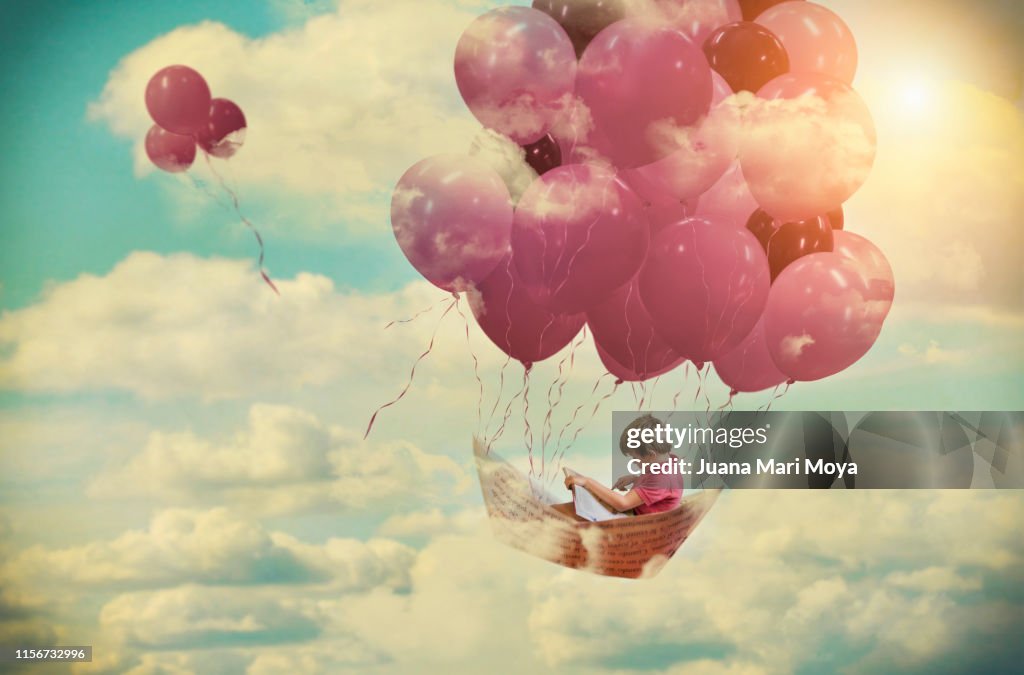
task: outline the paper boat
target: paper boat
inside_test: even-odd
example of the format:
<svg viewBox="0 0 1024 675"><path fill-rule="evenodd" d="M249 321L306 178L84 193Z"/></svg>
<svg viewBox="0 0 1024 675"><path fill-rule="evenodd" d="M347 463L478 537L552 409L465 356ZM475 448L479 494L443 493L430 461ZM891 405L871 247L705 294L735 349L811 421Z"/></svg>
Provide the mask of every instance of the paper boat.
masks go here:
<svg viewBox="0 0 1024 675"><path fill-rule="evenodd" d="M474 451L485 505L496 538L512 547L556 564L601 575L628 578L653 577L687 539L716 501L721 490L705 490L684 498L678 508L668 512L596 522L580 521L565 511L565 505L560 505L537 484L474 438Z"/></svg>

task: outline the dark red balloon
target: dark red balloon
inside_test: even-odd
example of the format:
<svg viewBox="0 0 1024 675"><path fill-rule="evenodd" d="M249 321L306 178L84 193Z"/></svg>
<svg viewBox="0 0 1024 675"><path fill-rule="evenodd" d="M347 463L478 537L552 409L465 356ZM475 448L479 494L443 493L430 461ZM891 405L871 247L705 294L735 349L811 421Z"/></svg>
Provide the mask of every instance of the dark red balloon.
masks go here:
<svg viewBox="0 0 1024 675"><path fill-rule="evenodd" d="M780 223L774 220L763 209L758 209L750 218L747 227L760 241L768 257L773 282L785 268L800 258L813 253L832 252L834 244L832 224L827 216L786 223Z"/></svg>
<svg viewBox="0 0 1024 675"><path fill-rule="evenodd" d="M762 13L770 8L787 1L788 0L738 0L743 14L744 21L753 21Z"/></svg>
<svg viewBox="0 0 1024 675"><path fill-rule="evenodd" d="M650 316L644 307L640 298L638 278L634 278L631 282L614 291L605 301L587 311L587 321L598 349L608 355L621 368L617 371L605 364L613 374L626 381L642 381L655 377L680 364L684 360L669 345L656 334Z"/></svg>
<svg viewBox="0 0 1024 675"><path fill-rule="evenodd" d="M833 230L843 230L845 222L845 215L842 207L839 207L831 211L826 214Z"/></svg>
<svg viewBox="0 0 1024 675"><path fill-rule="evenodd" d="M789 71L789 60L784 46L771 31L755 23L744 21L724 25L713 32L704 43L703 49L710 65L729 85L734 92L745 91L756 92L769 81Z"/></svg>
<svg viewBox="0 0 1024 675"><path fill-rule="evenodd" d="M770 240L778 228L778 225L773 217L762 209L758 209L751 214L746 226L747 229L755 235L765 251L767 251Z"/></svg>
<svg viewBox="0 0 1024 675"><path fill-rule="evenodd" d="M568 35L579 58L592 40L602 29L626 17L625 4L623 0L534 0L532 7L549 15L561 25Z"/></svg>
<svg viewBox="0 0 1024 675"><path fill-rule="evenodd" d="M196 140L199 146L210 155L220 158L229 158L240 148L244 141L245 130L247 125L245 116L240 107L230 100L221 98L213 98L210 105L207 122L196 135Z"/></svg>
<svg viewBox="0 0 1024 675"><path fill-rule="evenodd" d="M211 98L210 90L205 80L197 71L182 65L172 65L159 70L148 82L145 93L145 103L149 113L156 124L170 132L178 134L193 135L200 131L208 120Z"/></svg>
<svg viewBox="0 0 1024 675"><path fill-rule="evenodd" d="M562 165L562 155L560 146L551 134L547 134L539 140L523 147L526 153L526 161L538 175L542 175L551 170Z"/></svg>
<svg viewBox="0 0 1024 675"><path fill-rule="evenodd" d="M153 125L147 133L144 144L147 155L154 165L163 170L170 173L178 173L187 170L193 163L196 153L196 144L191 136L176 134L169 132L157 125Z"/></svg>
<svg viewBox="0 0 1024 675"><path fill-rule="evenodd" d="M555 354L568 344L581 330L585 322L585 314L564 315L554 314L536 303L531 299L511 260L511 256L506 256L492 273L468 292L469 301L476 321L487 336L499 349L528 367Z"/></svg>

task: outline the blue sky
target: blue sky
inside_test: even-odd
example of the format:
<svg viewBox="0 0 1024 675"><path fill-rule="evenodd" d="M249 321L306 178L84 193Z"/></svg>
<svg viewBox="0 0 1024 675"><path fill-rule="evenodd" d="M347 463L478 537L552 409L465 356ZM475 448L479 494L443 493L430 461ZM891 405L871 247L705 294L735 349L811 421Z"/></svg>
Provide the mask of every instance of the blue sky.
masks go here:
<svg viewBox="0 0 1024 675"><path fill-rule="evenodd" d="M6 66L0 76L8 101L2 116L7 157L19 159L0 164L0 199L5 204L0 270L3 307L19 308L31 301L49 280L67 280L84 273L103 274L132 250L188 251L201 255L247 256L255 253L255 246L249 238L230 238L217 231L222 222L203 212L187 227L181 226L158 179L138 180L133 173L129 143L86 117L86 107L102 90L110 71L124 55L179 26L204 21L219 21L254 39L287 26L287 15L267 3L203 2L193 1L145 5L127 2L104 3L50 2L44 12L13 2L3 27L0 53ZM271 237L273 272L286 276L311 268L349 285L396 287L414 278L404 265L397 265L393 247L370 246L368 256L365 242L337 242L329 251ZM387 276L380 274L381 260L391 258Z"/></svg>
<svg viewBox="0 0 1024 675"><path fill-rule="evenodd" d="M484 659L503 672L617 668L690 675L805 672L845 664L851 672L926 671L968 658L1000 668L1021 607L1020 496L1012 494L900 493L737 495L724 500L656 581L635 586L556 569L493 543L468 455L479 402L466 340L480 360L486 421L504 359L471 323L450 314L405 401L383 413L369 442L360 439L370 412L399 391L434 329L441 292L420 281L395 245L386 216L391 188L407 166L429 153L464 152L479 129L460 102L451 74L451 51L466 23L493 3L470 0L355 0L333 3L268 2L89 3L8 4L0 31L0 137L0 565L0 639L95 644L98 658L90 672L477 672ZM829 1L850 25L861 47L857 86L875 114L881 145L873 176L847 207L847 224L885 249L897 274L897 302L878 344L861 362L834 378L793 387L774 407L797 409L1020 409L1024 403L1024 311L1019 256L1024 247L1024 130L1020 102L1019 6L1014 3ZM236 218L188 181L148 170L138 148L148 123L141 90L157 66L190 61L250 116L248 144L223 168L267 242L268 268L283 292L275 297L254 272L255 243ZM568 457L579 470L604 475L610 410L636 406L624 387L588 425ZM589 343L582 345L555 424L587 400L602 371ZM676 373L658 385L653 408L694 399L696 379ZM540 428L557 358L533 373L534 430ZM501 452L524 465L522 412L517 401ZM384 331L384 324L432 305L436 309L419 321ZM509 368L500 411L519 383L520 371ZM717 407L727 394L712 376L707 393ZM742 397L736 404L757 408L770 395ZM200 162L196 178L217 188Z"/></svg>

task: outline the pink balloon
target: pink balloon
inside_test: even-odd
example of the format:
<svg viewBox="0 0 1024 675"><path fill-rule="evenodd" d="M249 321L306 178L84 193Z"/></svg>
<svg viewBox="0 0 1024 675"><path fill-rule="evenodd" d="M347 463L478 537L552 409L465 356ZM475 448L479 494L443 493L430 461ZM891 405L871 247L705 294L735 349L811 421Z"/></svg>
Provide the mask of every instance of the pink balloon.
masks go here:
<svg viewBox="0 0 1024 675"><path fill-rule="evenodd" d="M695 215L696 209L696 200L684 201L668 198L662 198L647 205L645 210L648 218L650 231L652 237L667 226L680 222Z"/></svg>
<svg viewBox="0 0 1024 675"><path fill-rule="evenodd" d="M457 44L454 69L458 88L469 109L482 124L511 138L521 145L533 143L543 137L571 102L577 68L576 55L570 39L556 21L543 12L525 7L500 7L480 16L469 25Z"/></svg>
<svg viewBox="0 0 1024 675"><path fill-rule="evenodd" d="M157 125L173 133L187 135L192 135L198 132L207 122L211 98L210 90L205 80L197 71L182 65L172 65L162 69L152 76L147 85L145 92L145 102L148 112Z"/></svg>
<svg viewBox="0 0 1024 675"><path fill-rule="evenodd" d="M895 295L895 281L893 271L886 257L878 247L864 237L848 231L833 231L833 237L834 243L833 252L855 262L860 266L868 287L868 300L887 302L891 305Z"/></svg>
<svg viewBox="0 0 1024 675"><path fill-rule="evenodd" d="M852 32L836 13L820 5L809 2L794 1L779 4L765 11L757 17L756 22L768 29L779 38L787 52L792 73L818 73L834 77L848 84L852 83L856 71L858 58L856 45Z"/></svg>
<svg viewBox="0 0 1024 675"><path fill-rule="evenodd" d="M733 350L715 360L714 365L716 372L723 383L730 387L733 394L744 392L753 393L774 387L788 380L787 376L778 370L769 353L764 333L763 316L743 341Z"/></svg>
<svg viewBox="0 0 1024 675"><path fill-rule="evenodd" d="M234 155L244 142L247 125L245 115L237 104L227 99L219 98L213 98L210 105L207 122L196 135L196 141L203 150L212 156L225 159Z"/></svg>
<svg viewBox="0 0 1024 675"><path fill-rule="evenodd" d="M691 199L699 196L709 189L721 178L737 157L740 126L739 109L731 105L714 105L708 114L692 126L678 131L675 139L681 144L675 151L663 158L647 165L625 171L626 180L642 198L654 202L659 194L667 194L679 199ZM715 86L716 95L721 95L721 90ZM713 73L712 78L722 79Z"/></svg>
<svg viewBox="0 0 1024 675"><path fill-rule="evenodd" d="M394 191L391 206L391 220L395 236L403 252L415 268L432 283L445 290L460 291L488 276L509 251L513 212L509 192L500 176L479 158L454 155L439 155L418 162L403 175Z"/></svg>
<svg viewBox="0 0 1024 675"><path fill-rule="evenodd" d="M640 274L641 299L651 318L656 331L677 353L699 364L719 358L740 344L758 321L767 299L770 282L768 261L756 237L747 231L705 218L692 218L661 230L652 243L648 258Z"/></svg>
<svg viewBox="0 0 1024 675"><path fill-rule="evenodd" d="M833 252L809 255L788 266L774 282L766 308L764 321L767 346L777 368L795 381L814 381L838 373L859 360L875 343L892 300L876 297L860 263Z"/></svg>
<svg viewBox="0 0 1024 675"><path fill-rule="evenodd" d="M488 337L499 349L528 367L555 354L568 344L581 330L585 322L585 314L560 315L550 312L533 301L527 292L510 259L506 256L491 274L468 292L470 305L477 322Z"/></svg>
<svg viewBox="0 0 1024 675"><path fill-rule="evenodd" d="M512 244L516 269L536 301L554 311L567 312L584 311L605 299L611 292L631 279L643 263L649 243L648 222L640 199L610 170L598 165L574 164L553 169L536 180L524 193L517 207L512 232Z"/></svg>
<svg viewBox="0 0 1024 675"><path fill-rule="evenodd" d="M576 91L590 110L597 130L604 138L607 145L604 154L620 167L631 168L642 166L662 158L681 146L680 131L692 125L708 111L712 96L711 72L702 51L678 32L636 19L628 19L613 24L598 34L585 51L580 62Z"/></svg>
<svg viewBox="0 0 1024 675"><path fill-rule="evenodd" d="M610 374L622 382L643 382L665 374L673 370L686 360L682 358L677 362L665 366L659 370L640 373L634 371L618 362L604 349L599 344L595 343L595 347L600 360Z"/></svg>
<svg viewBox="0 0 1024 675"><path fill-rule="evenodd" d="M619 368L619 372L609 370L625 381L644 381L674 368L684 360L656 334L649 315L640 300L638 279L634 278L631 282L616 290L603 302L587 310L587 320L599 351L609 356Z"/></svg>
<svg viewBox="0 0 1024 675"><path fill-rule="evenodd" d="M154 165L166 172L175 173L186 171L194 161L196 153L195 141L189 136L171 133L154 124L147 133L144 144L146 153Z"/></svg>
<svg viewBox="0 0 1024 675"><path fill-rule="evenodd" d="M700 197L696 207L696 215L713 219L739 229L745 229L751 214L760 207L751 193L743 174L740 164L736 161L711 188Z"/></svg>
<svg viewBox="0 0 1024 675"><path fill-rule="evenodd" d="M787 222L812 218L836 209L857 191L867 178L873 165L877 145L873 119L863 100L845 83L823 75L790 73L772 80L757 93L759 101L750 107L740 150L740 162L751 192L762 208L780 221Z"/></svg>

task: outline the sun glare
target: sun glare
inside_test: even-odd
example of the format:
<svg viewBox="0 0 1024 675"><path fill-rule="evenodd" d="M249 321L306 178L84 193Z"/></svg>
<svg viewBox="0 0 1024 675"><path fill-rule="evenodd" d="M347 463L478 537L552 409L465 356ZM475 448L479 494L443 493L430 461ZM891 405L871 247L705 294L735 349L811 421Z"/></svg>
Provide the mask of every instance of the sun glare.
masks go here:
<svg viewBox="0 0 1024 675"><path fill-rule="evenodd" d="M928 114L935 99L935 88L932 82L923 78L909 78L899 83L899 98L903 112L908 115L915 117L920 117Z"/></svg>

